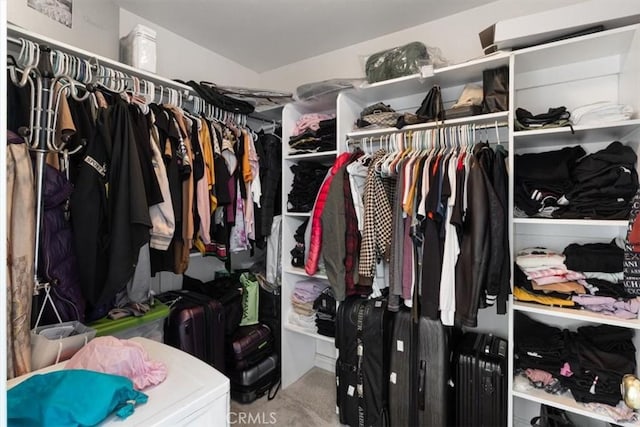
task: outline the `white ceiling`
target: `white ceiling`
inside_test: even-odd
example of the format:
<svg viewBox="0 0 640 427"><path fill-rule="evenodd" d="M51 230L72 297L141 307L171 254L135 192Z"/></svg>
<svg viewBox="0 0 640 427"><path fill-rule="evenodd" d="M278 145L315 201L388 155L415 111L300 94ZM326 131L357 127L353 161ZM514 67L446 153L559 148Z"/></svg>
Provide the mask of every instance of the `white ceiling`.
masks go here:
<svg viewBox="0 0 640 427"><path fill-rule="evenodd" d="M488 3L495 0L178 0L114 0L121 7L257 72L262 72L403 29L441 18L468 9Z"/></svg>

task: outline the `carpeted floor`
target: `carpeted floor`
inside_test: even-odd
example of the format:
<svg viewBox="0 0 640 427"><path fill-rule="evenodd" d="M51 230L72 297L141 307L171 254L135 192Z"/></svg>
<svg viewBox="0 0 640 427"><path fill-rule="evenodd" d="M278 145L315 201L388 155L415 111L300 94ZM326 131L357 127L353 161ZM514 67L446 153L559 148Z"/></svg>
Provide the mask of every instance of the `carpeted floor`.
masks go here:
<svg viewBox="0 0 640 427"><path fill-rule="evenodd" d="M248 405L244 405L231 401L230 424L238 426L265 426L269 425L299 427L335 427L341 425L335 412L335 378L334 374L319 368L314 368L285 390L280 390L273 401L268 401L266 397L259 399Z"/></svg>

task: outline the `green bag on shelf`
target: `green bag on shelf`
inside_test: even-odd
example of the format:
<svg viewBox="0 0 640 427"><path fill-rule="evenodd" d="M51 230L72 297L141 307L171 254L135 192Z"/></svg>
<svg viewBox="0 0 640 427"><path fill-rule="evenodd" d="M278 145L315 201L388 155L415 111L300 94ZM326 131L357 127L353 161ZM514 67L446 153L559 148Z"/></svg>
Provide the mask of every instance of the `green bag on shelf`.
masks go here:
<svg viewBox="0 0 640 427"><path fill-rule="evenodd" d="M256 278L250 273L245 272L240 275L240 282L243 287L243 316L239 326L245 326L254 325L259 322L259 284Z"/></svg>
<svg viewBox="0 0 640 427"><path fill-rule="evenodd" d="M414 74L420 72L420 67L428 61L429 57L426 46L420 42L413 42L405 45L378 52L368 57L365 66L366 77L368 82L372 83Z"/></svg>

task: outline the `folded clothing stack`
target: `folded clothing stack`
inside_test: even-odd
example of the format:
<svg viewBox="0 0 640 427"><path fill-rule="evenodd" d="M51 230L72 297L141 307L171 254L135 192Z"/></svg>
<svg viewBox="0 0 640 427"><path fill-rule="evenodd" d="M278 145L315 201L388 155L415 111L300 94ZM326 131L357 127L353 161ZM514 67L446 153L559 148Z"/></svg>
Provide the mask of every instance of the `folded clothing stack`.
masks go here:
<svg viewBox="0 0 640 427"><path fill-rule="evenodd" d="M532 319L517 310L514 314L514 331L516 368L520 370L534 369L547 372L559 381L563 388L569 389L576 401L586 403L595 402L615 406L622 400L620 385L624 374L634 374L636 369L636 350L632 341L634 330L606 325L578 327L577 331L562 330Z"/></svg>
<svg viewBox="0 0 640 427"><path fill-rule="evenodd" d="M297 282L294 288L291 298L292 311L289 316L289 322L296 325L315 332L315 325L316 311L314 308L314 302L319 296L328 286L326 282L315 279L306 279Z"/></svg>
<svg viewBox="0 0 640 427"><path fill-rule="evenodd" d="M535 302L547 305L578 306L587 310L626 319L637 318L640 310L640 300L627 292L621 281L623 277L622 273L624 250L619 246L623 243L617 239L608 243L569 244L561 254L545 248L530 248L518 252L514 272L515 296L518 300Z"/></svg>
<svg viewBox="0 0 640 427"><path fill-rule="evenodd" d="M294 174L292 187L288 195L288 212L311 212L317 195L328 171L329 167L316 162L303 160L291 166L291 170Z"/></svg>
<svg viewBox="0 0 640 427"><path fill-rule="evenodd" d="M336 137L337 131L335 114L324 114L312 113L301 116L296 123L288 142L289 144L289 154L302 154L335 150L336 148Z"/></svg>
<svg viewBox="0 0 640 427"><path fill-rule="evenodd" d="M516 268L514 268L514 283L517 288L513 295L519 300L536 302L549 305L573 306L575 304L569 300L568 295L586 293L584 278L580 273L568 270L565 264L565 256L547 248L536 247L520 250L516 255Z"/></svg>
<svg viewBox="0 0 640 427"><path fill-rule="evenodd" d="M596 288L591 295L572 296L572 300L587 310L626 319L636 319L640 310L640 301L633 295L629 294L622 283L624 251L622 247L623 243L619 240L615 240L609 243L572 244L566 247L564 251L567 266L582 271L588 283Z"/></svg>
<svg viewBox="0 0 640 427"><path fill-rule="evenodd" d="M629 120L632 116L634 111L632 107L628 105L618 104L612 102L604 101L578 107L572 111L572 121L574 125L586 125L601 124Z"/></svg>
<svg viewBox="0 0 640 427"><path fill-rule="evenodd" d="M605 148L588 155L581 146L567 147L560 150L538 153L529 153L515 156L515 203L518 211L527 216L542 216L563 218L628 219L632 200L638 188L638 176L635 167L636 155L633 149L615 140Z"/></svg>
<svg viewBox="0 0 640 427"><path fill-rule="evenodd" d="M316 311L316 323L318 334L330 337L335 337L336 300L332 288L329 287L324 290L314 302L313 306Z"/></svg>

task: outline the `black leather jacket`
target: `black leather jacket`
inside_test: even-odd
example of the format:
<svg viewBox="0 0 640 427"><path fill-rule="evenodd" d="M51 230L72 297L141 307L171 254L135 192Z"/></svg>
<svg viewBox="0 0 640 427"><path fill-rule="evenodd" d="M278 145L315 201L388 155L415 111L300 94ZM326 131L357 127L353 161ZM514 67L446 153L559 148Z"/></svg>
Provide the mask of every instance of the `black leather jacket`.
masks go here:
<svg viewBox="0 0 640 427"><path fill-rule="evenodd" d="M480 143L475 146L473 152L474 156L471 161L467 189L468 206L463 225L463 237L456 269L456 324L473 327L477 326L477 309L486 306L488 302L499 300L498 312L504 314L506 310L506 299L509 293L508 273L509 265L509 255L507 237L505 195L506 187L505 182L494 182L494 168L504 169L503 157L496 158L495 154L488 144Z"/></svg>

